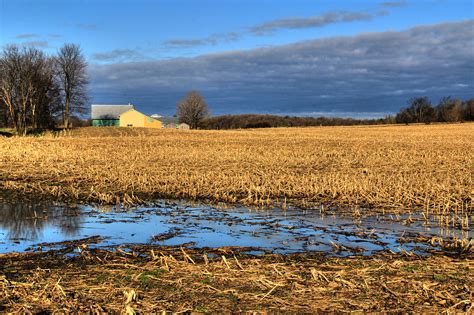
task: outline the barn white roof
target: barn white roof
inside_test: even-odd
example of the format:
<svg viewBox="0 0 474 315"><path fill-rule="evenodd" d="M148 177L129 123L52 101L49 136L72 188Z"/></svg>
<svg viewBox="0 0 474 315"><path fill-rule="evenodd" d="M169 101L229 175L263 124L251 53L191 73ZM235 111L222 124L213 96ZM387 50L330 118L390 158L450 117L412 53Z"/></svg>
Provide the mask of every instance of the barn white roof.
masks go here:
<svg viewBox="0 0 474 315"><path fill-rule="evenodd" d="M126 112L131 109L134 109L134 105L129 104L127 105L119 105L97 104L92 104L91 107L91 119L119 119L119 116L125 112Z"/></svg>

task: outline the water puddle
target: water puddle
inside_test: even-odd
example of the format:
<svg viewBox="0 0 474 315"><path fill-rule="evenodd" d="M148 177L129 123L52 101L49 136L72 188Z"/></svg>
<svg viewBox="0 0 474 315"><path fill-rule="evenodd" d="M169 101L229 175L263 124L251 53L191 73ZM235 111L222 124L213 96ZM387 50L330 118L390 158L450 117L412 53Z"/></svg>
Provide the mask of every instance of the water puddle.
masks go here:
<svg viewBox="0 0 474 315"><path fill-rule="evenodd" d="M453 228L447 230L440 227L435 219L428 220L415 217L398 217L378 215L368 216L357 219L335 215L322 215L319 210L255 210L244 208L230 208L222 209L205 205L192 206L163 201L154 206L131 209L102 208L93 206L60 205L46 202L33 202L13 203L0 199L0 253L16 252L47 249L61 246L60 242L77 240L98 236L90 246L115 246L125 244L184 245L194 247L216 247L231 246L248 247L250 254L310 252L325 252L335 255L371 255L380 251L390 250L394 252L406 251L421 254L440 249L425 239L437 237L447 240L455 238L469 238L472 231ZM421 236L425 241L419 241Z"/></svg>

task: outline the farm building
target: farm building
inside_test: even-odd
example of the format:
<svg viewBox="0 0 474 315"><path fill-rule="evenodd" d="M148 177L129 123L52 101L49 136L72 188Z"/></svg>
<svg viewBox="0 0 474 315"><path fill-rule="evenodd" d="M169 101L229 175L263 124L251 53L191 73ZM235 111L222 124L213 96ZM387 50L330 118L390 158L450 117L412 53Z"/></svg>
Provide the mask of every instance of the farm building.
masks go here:
<svg viewBox="0 0 474 315"><path fill-rule="evenodd" d="M164 125L164 128L171 129L176 129L177 125L173 123L168 123Z"/></svg>
<svg viewBox="0 0 474 315"><path fill-rule="evenodd" d="M134 106L130 104L126 105L103 105L93 104L91 107L91 112L92 126L100 126L135 127L158 128L162 128L162 123L158 119L147 116L146 115L135 110Z"/></svg>
<svg viewBox="0 0 474 315"><path fill-rule="evenodd" d="M188 124L184 123L179 123L179 121L177 117L173 116L174 117L168 117L164 116L159 119L162 123L164 128L171 129L190 129L190 127Z"/></svg>
<svg viewBox="0 0 474 315"><path fill-rule="evenodd" d="M176 126L178 123L178 118L173 116L174 117L168 116L163 116L162 118L161 116L159 120L164 124L165 128L176 128Z"/></svg>
<svg viewBox="0 0 474 315"><path fill-rule="evenodd" d="M190 126L187 124L185 123L181 123L175 128L179 129L183 129L188 130L190 129Z"/></svg>
<svg viewBox="0 0 474 315"><path fill-rule="evenodd" d="M120 126L120 115L134 108L134 106L130 104L126 105L104 105L93 104L91 107L91 112L92 126Z"/></svg>
<svg viewBox="0 0 474 315"><path fill-rule="evenodd" d="M134 127L157 128L162 128L162 124L161 121L141 113L134 109L130 109L120 115L120 127Z"/></svg>
<svg viewBox="0 0 474 315"><path fill-rule="evenodd" d="M164 123L164 128L173 129L182 129L186 130L190 129L190 126L188 124L184 123L180 123L168 122L169 123Z"/></svg>

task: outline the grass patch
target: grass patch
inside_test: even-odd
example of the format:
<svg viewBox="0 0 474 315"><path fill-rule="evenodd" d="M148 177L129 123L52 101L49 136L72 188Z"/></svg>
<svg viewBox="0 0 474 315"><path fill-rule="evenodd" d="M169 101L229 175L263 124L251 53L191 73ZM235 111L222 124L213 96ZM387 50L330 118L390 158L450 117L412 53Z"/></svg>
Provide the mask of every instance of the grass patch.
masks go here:
<svg viewBox="0 0 474 315"><path fill-rule="evenodd" d="M161 269L156 269L154 270L146 271L140 274L138 278L139 282L143 284L147 285L154 281L158 280L158 278L167 270Z"/></svg>

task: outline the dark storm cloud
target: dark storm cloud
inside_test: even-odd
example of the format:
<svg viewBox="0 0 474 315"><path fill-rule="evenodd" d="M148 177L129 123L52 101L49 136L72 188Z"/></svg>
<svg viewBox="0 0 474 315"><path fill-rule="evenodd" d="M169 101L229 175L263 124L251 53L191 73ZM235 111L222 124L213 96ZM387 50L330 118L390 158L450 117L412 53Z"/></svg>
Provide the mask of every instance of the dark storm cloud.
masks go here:
<svg viewBox="0 0 474 315"><path fill-rule="evenodd" d="M315 28L326 26L330 24L355 22L372 20L377 14L358 12L339 11L337 12L329 12L321 15L310 17L298 17L278 19L254 26L249 29L251 33L258 35L264 35L280 29L292 29ZM385 11L383 15L387 14Z"/></svg>
<svg viewBox="0 0 474 315"><path fill-rule="evenodd" d="M168 114L174 111L175 102L189 89L197 89L203 92L215 114L224 113L254 112L314 114L324 112L369 112L384 113L396 111L411 97L421 95L431 96L436 101L443 95L453 95L461 97L471 97L474 86L473 70L474 20L461 22L422 26L399 32L368 33L350 37L338 37L300 42L289 45L243 51L235 51L206 55L194 58L180 58L168 60L120 63L91 66L92 89L95 100L104 102L113 101L137 102L146 109L157 105L159 109L150 110Z"/></svg>
<svg viewBox="0 0 474 315"><path fill-rule="evenodd" d="M139 58L143 57L142 56L142 54L135 50L129 49L116 49L111 51L100 53L95 53L92 58L98 61L110 61L127 60L131 60Z"/></svg>

